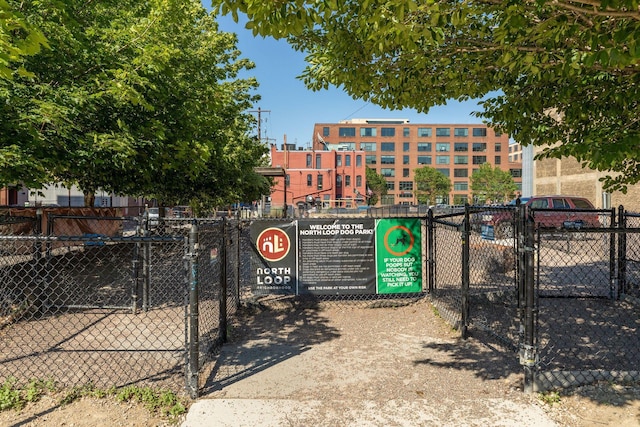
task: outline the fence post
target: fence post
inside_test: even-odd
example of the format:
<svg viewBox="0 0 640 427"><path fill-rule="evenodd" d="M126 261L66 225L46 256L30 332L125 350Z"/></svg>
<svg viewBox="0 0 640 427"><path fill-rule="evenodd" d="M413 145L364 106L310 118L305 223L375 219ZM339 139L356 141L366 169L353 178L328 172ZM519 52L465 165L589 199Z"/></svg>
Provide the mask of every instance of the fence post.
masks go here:
<svg viewBox="0 0 640 427"><path fill-rule="evenodd" d="M198 247L198 233L197 226L194 222L191 227L188 238L188 252L187 256L188 260L189 290L188 347L187 379L186 377L187 388L192 398L197 398L199 390L199 307L198 268L197 255Z"/></svg>
<svg viewBox="0 0 640 427"><path fill-rule="evenodd" d="M242 235L243 223L239 221L237 229L237 249L236 253L237 267L236 283L235 292L235 311L237 311L241 308L240 300L241 272L242 274L241 265L242 264L241 257L242 252L241 249Z"/></svg>
<svg viewBox="0 0 640 427"><path fill-rule="evenodd" d="M627 266L627 234L624 232L618 234L618 280L620 294L627 294L626 268ZM627 224L626 217L624 208L621 204L618 209L618 227L626 230Z"/></svg>
<svg viewBox="0 0 640 427"><path fill-rule="evenodd" d="M428 292L431 293L435 288L435 270L434 247L434 242L435 238L434 233L435 230L433 217L433 213L432 209L428 209L427 214L427 272Z"/></svg>
<svg viewBox="0 0 640 427"><path fill-rule="evenodd" d="M610 298L617 301L620 297L621 292L620 288L620 284L617 280L616 273L616 233L612 232L609 236L609 268ZM611 219L610 229L616 229L616 221L615 210L616 209L612 208L610 213Z"/></svg>
<svg viewBox="0 0 640 427"><path fill-rule="evenodd" d="M461 318L461 334L463 339L468 338L468 333L467 329L469 320L469 309L470 311L469 300L470 274L469 270L470 248L470 244L469 240L470 236L470 214L469 216L470 207L468 203L465 206L465 215L463 224L461 237L462 241L462 295Z"/></svg>
<svg viewBox="0 0 640 427"><path fill-rule="evenodd" d="M228 337L227 334L227 291L228 287L227 260L228 262L229 240L227 235L228 223L225 217L223 220L223 237L221 259L221 273L220 282L219 305L219 331L221 342L227 342Z"/></svg>
<svg viewBox="0 0 640 427"><path fill-rule="evenodd" d="M535 278L534 274L535 268L535 255L534 221L528 210L525 214L526 218L524 225L524 237L525 239L523 247L524 251L524 294L525 298L523 330L524 342L520 342L520 362L524 369L524 392L531 393L535 391L535 376L537 367L536 328L537 324L536 319L537 312L536 299Z"/></svg>
<svg viewBox="0 0 640 427"><path fill-rule="evenodd" d="M516 206L516 228L517 232L515 236L517 239L517 263L516 267L517 281L517 303L519 328L518 335L518 341L520 345L524 342L524 325L525 317L526 295L526 282L525 278L527 274L526 249L527 248L525 226L527 219L527 215L525 205L521 203L520 199L517 199Z"/></svg>

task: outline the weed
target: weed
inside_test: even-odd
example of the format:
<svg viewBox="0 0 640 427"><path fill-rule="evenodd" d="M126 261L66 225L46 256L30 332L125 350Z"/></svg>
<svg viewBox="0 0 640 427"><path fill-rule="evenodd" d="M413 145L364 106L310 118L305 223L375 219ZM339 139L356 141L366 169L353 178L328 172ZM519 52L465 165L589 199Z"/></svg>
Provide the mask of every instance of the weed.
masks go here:
<svg viewBox="0 0 640 427"><path fill-rule="evenodd" d="M172 391L156 391L148 387L144 387L128 386L118 391L116 395L116 399L121 402L136 401L142 403L150 411L155 412L174 417L184 414L186 411L186 407Z"/></svg>
<svg viewBox="0 0 640 427"><path fill-rule="evenodd" d="M555 391L548 391L539 394L539 397L541 401L548 405L552 405L560 402L561 398L559 392Z"/></svg>
<svg viewBox="0 0 640 427"><path fill-rule="evenodd" d="M143 404L149 411L174 418L186 413L186 407L172 391L157 391L149 387L128 386L120 389L113 387L106 389L96 388L94 384L90 382L81 386L77 386L63 392L63 397L59 400L60 405L68 405L83 397L104 398L112 396L119 402L128 402L133 401ZM0 387L0 411L10 409L21 409L29 402L37 402L45 393L57 391L55 381L32 380L25 386L20 388L16 379L11 378L5 381Z"/></svg>
<svg viewBox="0 0 640 427"><path fill-rule="evenodd" d="M21 396L20 390L16 388L16 379L10 378L5 381L0 388L0 410L13 409L19 409L24 406L24 402Z"/></svg>

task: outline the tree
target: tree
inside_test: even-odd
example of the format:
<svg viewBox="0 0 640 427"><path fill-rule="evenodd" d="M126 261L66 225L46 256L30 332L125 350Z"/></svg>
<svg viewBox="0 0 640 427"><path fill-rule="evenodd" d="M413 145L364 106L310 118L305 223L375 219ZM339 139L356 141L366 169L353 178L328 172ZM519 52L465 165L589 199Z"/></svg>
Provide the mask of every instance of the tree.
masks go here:
<svg viewBox="0 0 640 427"><path fill-rule="evenodd" d="M386 195L388 190L386 180L383 176L367 166L366 169L366 182L367 192L369 196L367 199L367 203L369 206L373 206L377 204L380 199L380 197Z"/></svg>
<svg viewBox="0 0 640 427"><path fill-rule="evenodd" d="M99 189L118 194L155 198L166 204L198 203L208 205L252 197L269 192L269 181L252 172L268 149L249 134L255 119L247 112L258 98L249 92L257 87L256 79L237 79L238 71L254 67L251 62L239 59L235 35L218 32L216 23L197 0L105 0L90 3L80 0L57 2L35 0L30 2L9 2L29 23L46 35L50 48L24 59L25 66L34 76L16 78L7 87L0 110L0 165L0 185L20 181L35 189L49 183L77 184L88 196Z"/></svg>
<svg viewBox="0 0 640 427"><path fill-rule="evenodd" d="M410 107L423 111L452 99L485 98L477 115L523 144L535 144L545 147L540 157L572 156L590 168L614 173L603 182L609 190L625 190L626 186L640 181L640 122L637 118L640 101L639 71L640 49L640 11L636 0L489 0L420 2L413 0L287 0L266 2L261 0L213 0L222 13L247 13L247 26L256 34L287 38L294 48L306 52L308 65L300 76L308 87L317 90L333 85L341 87L351 95L392 109Z"/></svg>
<svg viewBox="0 0 640 427"><path fill-rule="evenodd" d="M23 76L28 76L31 74L25 68L19 65L25 56L33 55L39 52L42 47L48 47L46 39L40 31L29 24L20 13L17 13L9 4L6 0L0 0L0 81L5 80L12 80L14 71Z"/></svg>
<svg viewBox="0 0 640 427"><path fill-rule="evenodd" d="M447 198L451 190L451 180L441 172L434 168L426 166L416 169L414 172L414 181L416 185L415 195L416 195L419 204L435 205L438 197Z"/></svg>
<svg viewBox="0 0 640 427"><path fill-rule="evenodd" d="M493 203L500 203L514 198L517 187L511 175L508 171L504 171L497 167L492 167L489 163L485 163L480 166L478 170L474 172L470 178L472 191L474 199L481 203L485 203L489 201Z"/></svg>

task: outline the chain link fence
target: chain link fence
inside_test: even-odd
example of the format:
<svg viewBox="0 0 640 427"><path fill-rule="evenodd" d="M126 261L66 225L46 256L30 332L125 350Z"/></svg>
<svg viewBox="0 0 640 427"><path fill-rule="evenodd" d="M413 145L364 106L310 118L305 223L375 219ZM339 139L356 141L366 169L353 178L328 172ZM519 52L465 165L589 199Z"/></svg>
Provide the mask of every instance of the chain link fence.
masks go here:
<svg viewBox="0 0 640 427"><path fill-rule="evenodd" d="M637 362L640 355L640 339L638 335L640 266L640 216L619 210L587 212L598 221L585 226L586 212L579 212L581 221L545 222L546 211L526 211L519 207L468 207L463 211L427 211L427 217L418 217L422 230L422 291L393 295L357 293L314 295L277 292L256 286L256 271L265 267L250 228L258 221L264 228L283 220L208 218L151 217L148 211L137 216L123 216L116 210L90 214L52 212L0 215L0 382L9 378L52 378L67 386L89 383L106 387L149 383L198 396L215 366L217 351L227 338L228 323L242 307L265 306L314 308L329 304L333 307L358 308L409 304L427 295L439 314L465 336L474 336L511 355L518 352L525 375L525 389L540 390L605 379L616 381L638 380ZM499 228L485 226L496 218L512 225ZM355 218L342 217L334 221L349 222Z"/></svg>
<svg viewBox="0 0 640 427"><path fill-rule="evenodd" d="M165 262L174 259L181 260L185 250L183 239L165 238L151 242L138 238L114 238L35 236L0 236L4 248L13 247L14 251L4 251L0 261L0 273L3 285L0 294L0 378L5 380L11 377L27 380L32 378L53 379L66 386L90 383L100 387L122 386L133 383L144 382L175 389L183 388L184 342L184 326L186 286L183 266ZM136 262L149 263L148 285L154 296L145 308L138 297L142 293L143 281L134 274ZM148 259L140 260L140 246L148 246Z"/></svg>

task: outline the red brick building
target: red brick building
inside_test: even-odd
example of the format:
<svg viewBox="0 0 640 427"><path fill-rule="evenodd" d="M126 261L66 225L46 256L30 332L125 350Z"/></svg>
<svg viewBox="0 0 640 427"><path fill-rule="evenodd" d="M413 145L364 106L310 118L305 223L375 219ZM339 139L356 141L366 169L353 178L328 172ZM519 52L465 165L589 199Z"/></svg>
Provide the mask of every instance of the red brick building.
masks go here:
<svg viewBox="0 0 640 427"><path fill-rule="evenodd" d="M323 208L345 207L350 208L366 204L366 195L365 152L357 150L328 150L324 147L310 150L304 150L291 144L287 144L278 149L275 145L271 145L271 166L276 167L282 167L286 174L286 187L284 178L275 178L276 185L272 188L271 199L271 209L277 211L282 209L285 204L291 209L303 208L306 203Z"/></svg>
<svg viewBox="0 0 640 427"><path fill-rule="evenodd" d="M334 123L318 123L314 125L313 146L314 150L347 150L364 156L364 164L384 176L387 182L388 195L381 198L381 205L402 204L417 204L414 188L414 170L424 166L433 167L451 179L452 189L447 200L439 200L438 203L460 204L473 203L469 178L480 165L487 163L511 173L516 184L521 189L522 162L509 162L509 136L495 131L483 124L410 124L408 120L400 119L352 119Z"/></svg>

